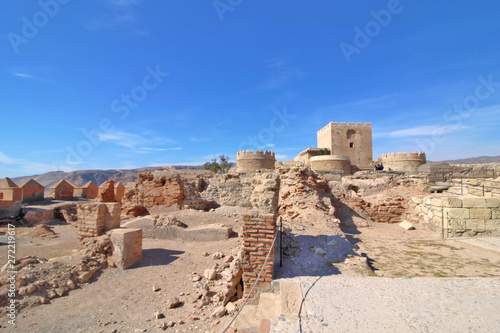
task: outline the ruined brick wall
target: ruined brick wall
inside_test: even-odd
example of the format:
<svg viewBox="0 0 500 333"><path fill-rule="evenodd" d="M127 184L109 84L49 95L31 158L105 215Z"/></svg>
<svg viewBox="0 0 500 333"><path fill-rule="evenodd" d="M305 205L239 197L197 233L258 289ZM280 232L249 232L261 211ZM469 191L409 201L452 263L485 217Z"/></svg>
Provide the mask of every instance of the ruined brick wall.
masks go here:
<svg viewBox="0 0 500 333"><path fill-rule="evenodd" d="M352 165L359 169L371 169L373 161L372 142L372 123L355 123L351 122L347 123L343 122L339 123L335 122L331 122L317 132L317 142L318 148L328 148L332 155L341 155L348 156Z"/></svg>
<svg viewBox="0 0 500 333"><path fill-rule="evenodd" d="M408 174L418 174L418 170L420 166L426 163L426 154L423 152L398 152L396 155L395 153L383 154L379 159L378 157L377 163L383 163L385 170L391 169L393 171L400 171L404 172Z"/></svg>
<svg viewBox="0 0 500 333"><path fill-rule="evenodd" d="M271 248L276 230L276 214L243 214L243 248L245 259L243 265L243 273L244 297L253 297L258 291L259 287L269 286L273 279L274 253L275 246L273 248L254 292L250 295L251 289L257 279L259 273Z"/></svg>
<svg viewBox="0 0 500 333"><path fill-rule="evenodd" d="M237 152L237 171L243 173L251 173L255 172L260 169L275 169L275 161L276 163L275 152L258 150L254 152L253 150L247 150L246 152L244 151Z"/></svg>
<svg viewBox="0 0 500 333"><path fill-rule="evenodd" d="M142 205L147 209L157 206L171 207L175 206L180 209L184 199L184 183L179 174L174 171L156 171L152 172L145 172L140 174L133 188L127 190L122 200L125 210L136 205Z"/></svg>
<svg viewBox="0 0 500 333"><path fill-rule="evenodd" d="M118 203L102 203L90 202L88 203L79 203L77 206L77 226L79 230L78 233L80 239L88 237L96 237L109 230L119 227L120 223L121 205Z"/></svg>

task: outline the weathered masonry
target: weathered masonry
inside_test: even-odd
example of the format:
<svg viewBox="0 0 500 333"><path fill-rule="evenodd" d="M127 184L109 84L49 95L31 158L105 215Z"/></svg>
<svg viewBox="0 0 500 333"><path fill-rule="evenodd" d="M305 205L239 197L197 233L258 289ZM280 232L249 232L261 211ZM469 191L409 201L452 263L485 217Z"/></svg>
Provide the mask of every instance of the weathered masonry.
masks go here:
<svg viewBox="0 0 500 333"><path fill-rule="evenodd" d="M243 215L243 250L245 254L245 259L243 265L243 284L245 297L253 297L258 291L260 287L269 286L273 280L274 274L274 256L275 246L272 247L274 238L276 231L276 214L264 214L250 213ZM257 279L259 273L264 265L262 274L256 287L250 296L251 289ZM269 252L271 252L266 263L266 258Z"/></svg>

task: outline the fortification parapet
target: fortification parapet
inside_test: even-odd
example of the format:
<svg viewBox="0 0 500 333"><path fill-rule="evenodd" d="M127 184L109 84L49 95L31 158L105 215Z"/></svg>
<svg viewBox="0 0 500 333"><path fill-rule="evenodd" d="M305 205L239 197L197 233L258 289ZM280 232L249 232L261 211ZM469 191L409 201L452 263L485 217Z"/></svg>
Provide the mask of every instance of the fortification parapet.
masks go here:
<svg viewBox="0 0 500 333"><path fill-rule="evenodd" d="M245 151L241 151L237 152L237 172L248 173L255 172L260 169L275 169L275 165L276 161L275 157L275 153L271 151L256 150L255 152L252 150Z"/></svg>
<svg viewBox="0 0 500 333"><path fill-rule="evenodd" d="M325 126L318 131L317 134L321 134L328 131L332 130L335 128L339 128L348 129L352 128L353 129L357 129L361 130L364 128L370 128L371 130L372 124L371 122L364 123L360 122L351 122L345 123L347 122L330 122Z"/></svg>
<svg viewBox="0 0 500 333"><path fill-rule="evenodd" d="M396 154L394 153L382 154L380 158L377 159L377 163L382 163L387 171L389 168L394 171L402 171L408 174L418 174L418 167L426 163L426 156L425 152L399 152Z"/></svg>

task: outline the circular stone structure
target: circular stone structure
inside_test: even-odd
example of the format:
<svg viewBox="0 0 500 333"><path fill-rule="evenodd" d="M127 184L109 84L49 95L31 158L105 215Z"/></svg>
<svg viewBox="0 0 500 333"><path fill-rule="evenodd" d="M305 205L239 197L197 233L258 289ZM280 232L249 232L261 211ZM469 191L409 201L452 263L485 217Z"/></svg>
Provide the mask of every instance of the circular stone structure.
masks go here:
<svg viewBox="0 0 500 333"><path fill-rule="evenodd" d="M382 163L387 171L389 168L393 171L400 171L404 172L408 174L418 174L418 169L420 165L426 164L426 156L425 152L398 152L396 155L395 153L383 154L377 161L377 163Z"/></svg>
<svg viewBox="0 0 500 333"><path fill-rule="evenodd" d="M342 170L344 173L344 175L351 175L351 165L350 160L348 156L340 155L323 155L321 156L315 156L310 158L311 169L314 171Z"/></svg>
<svg viewBox="0 0 500 333"><path fill-rule="evenodd" d="M253 173L261 169L269 169L274 170L276 161L275 157L275 153L271 151L266 151L258 150L254 152L253 150L247 150L246 152L244 151L237 152L237 172L244 173Z"/></svg>

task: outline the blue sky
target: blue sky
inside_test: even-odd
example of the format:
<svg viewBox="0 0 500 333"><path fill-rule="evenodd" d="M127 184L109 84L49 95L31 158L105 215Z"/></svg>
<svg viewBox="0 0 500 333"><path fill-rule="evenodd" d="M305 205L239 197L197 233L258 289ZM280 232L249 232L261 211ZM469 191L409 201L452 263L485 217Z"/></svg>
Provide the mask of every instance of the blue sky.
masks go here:
<svg viewBox="0 0 500 333"><path fill-rule="evenodd" d="M384 153L403 151L425 151L430 161L486 155L500 155L500 19L500 3L496 1L431 0L347 1L298 1L220 0L214 1L68 0L10 1L0 2L0 106L2 129L0 133L0 177L12 177L58 170L127 168L179 164L199 165L221 154L229 155L234 162L238 149L268 149L276 152L278 160L293 159L301 150L316 146L316 132L329 122L371 122L373 127L373 151L375 159Z"/></svg>

